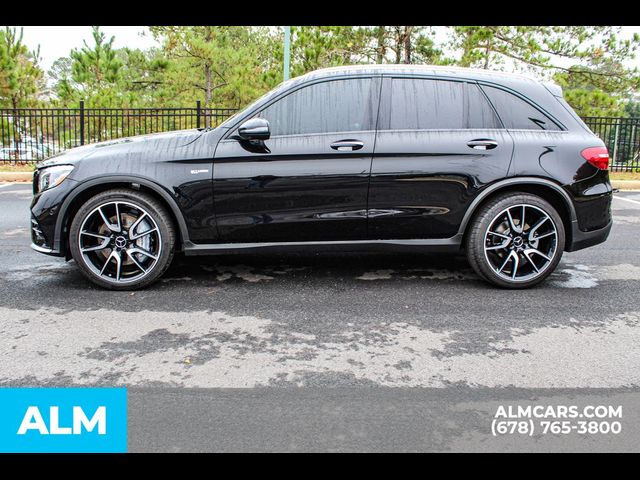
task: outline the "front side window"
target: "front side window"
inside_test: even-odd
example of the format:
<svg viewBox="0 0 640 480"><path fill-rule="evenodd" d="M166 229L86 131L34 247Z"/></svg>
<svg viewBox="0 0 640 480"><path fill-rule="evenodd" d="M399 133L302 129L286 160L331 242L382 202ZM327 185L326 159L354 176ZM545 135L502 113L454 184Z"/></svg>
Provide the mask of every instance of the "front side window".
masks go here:
<svg viewBox="0 0 640 480"><path fill-rule="evenodd" d="M502 89L483 85L482 88L486 93L501 119L507 129L549 130L561 130L557 123L552 120L535 107L524 100Z"/></svg>
<svg viewBox="0 0 640 480"><path fill-rule="evenodd" d="M293 92L261 111L258 116L269 121L272 136L287 135L314 134L340 132L373 130L377 99L372 78L328 81L307 86Z"/></svg>
<svg viewBox="0 0 640 480"><path fill-rule="evenodd" d="M388 128L392 130L464 129L490 129L501 128L501 124L487 100L477 85L464 82L411 78L394 78L392 81L389 120Z"/></svg>

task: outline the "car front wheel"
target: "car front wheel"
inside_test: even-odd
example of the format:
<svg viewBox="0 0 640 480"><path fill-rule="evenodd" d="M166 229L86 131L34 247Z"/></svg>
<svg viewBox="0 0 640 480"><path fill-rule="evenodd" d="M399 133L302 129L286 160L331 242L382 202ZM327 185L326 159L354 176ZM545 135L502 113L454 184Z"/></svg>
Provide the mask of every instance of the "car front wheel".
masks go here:
<svg viewBox="0 0 640 480"><path fill-rule="evenodd" d="M490 201L480 209L472 221L466 243L467 256L470 264L479 275L493 284L507 288L526 288L540 283L554 271L560 260L565 246L565 234L563 222L555 208L548 202L542 198L532 194L515 192L503 194Z"/></svg>
<svg viewBox="0 0 640 480"><path fill-rule="evenodd" d="M105 288L117 290L132 290L144 287L159 279L169 266L174 255L175 233L171 218L163 205L150 195L137 191L121 189L116 189L102 192L89 199L79 210L73 219L70 230L69 244L72 256L85 276L94 283Z"/></svg>

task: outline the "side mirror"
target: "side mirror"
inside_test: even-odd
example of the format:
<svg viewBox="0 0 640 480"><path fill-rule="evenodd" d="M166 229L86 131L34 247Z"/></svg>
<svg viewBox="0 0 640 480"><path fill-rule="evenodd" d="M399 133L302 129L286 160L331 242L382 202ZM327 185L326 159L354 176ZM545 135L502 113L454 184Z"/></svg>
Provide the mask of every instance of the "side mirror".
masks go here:
<svg viewBox="0 0 640 480"><path fill-rule="evenodd" d="M269 123L267 120L260 118L253 118L243 123L238 129L238 135L240 139L249 141L256 140L266 140L270 138L270 128Z"/></svg>

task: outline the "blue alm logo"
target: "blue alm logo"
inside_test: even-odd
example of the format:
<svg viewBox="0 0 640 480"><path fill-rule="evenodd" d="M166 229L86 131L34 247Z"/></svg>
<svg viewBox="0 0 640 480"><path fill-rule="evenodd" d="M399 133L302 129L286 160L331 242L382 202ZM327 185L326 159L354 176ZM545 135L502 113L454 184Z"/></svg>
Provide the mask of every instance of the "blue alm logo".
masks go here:
<svg viewBox="0 0 640 480"><path fill-rule="evenodd" d="M123 453L127 451L127 390L123 388L0 388L0 453L24 453L28 452L47 453L77 452L82 453Z"/></svg>

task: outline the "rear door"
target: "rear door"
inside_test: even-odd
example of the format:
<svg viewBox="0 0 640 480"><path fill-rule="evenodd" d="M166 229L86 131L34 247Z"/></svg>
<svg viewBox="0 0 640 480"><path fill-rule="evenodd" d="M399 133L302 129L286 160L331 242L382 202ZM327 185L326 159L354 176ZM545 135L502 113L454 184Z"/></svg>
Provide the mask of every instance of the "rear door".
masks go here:
<svg viewBox="0 0 640 480"><path fill-rule="evenodd" d="M513 141L480 88L473 82L413 77L386 77L384 81L375 154L372 166L368 206L368 236L374 239L449 238L456 234L468 206L482 186L507 175L513 151Z"/></svg>
<svg viewBox="0 0 640 480"><path fill-rule="evenodd" d="M265 141L266 151L249 150L239 141L229 138L221 141L216 149L213 178L216 216L219 235L223 242L277 242L366 239L368 184L375 139L375 127L380 91L380 76L327 80L303 86L286 94L265 107L257 116L268 119L272 137Z"/></svg>

